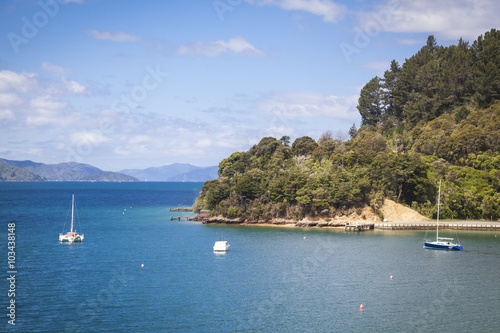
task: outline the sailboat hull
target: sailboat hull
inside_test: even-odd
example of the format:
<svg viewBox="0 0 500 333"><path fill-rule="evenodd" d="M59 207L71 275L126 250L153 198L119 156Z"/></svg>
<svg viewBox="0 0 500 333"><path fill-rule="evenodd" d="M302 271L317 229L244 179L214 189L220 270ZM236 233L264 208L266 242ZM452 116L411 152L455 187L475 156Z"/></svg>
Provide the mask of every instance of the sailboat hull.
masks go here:
<svg viewBox="0 0 500 333"><path fill-rule="evenodd" d="M448 250L453 251L459 251L464 250L462 246L458 244L449 243L437 242L425 242L423 246L427 249Z"/></svg>
<svg viewBox="0 0 500 333"><path fill-rule="evenodd" d="M73 233L69 233L65 235L61 234L59 236L59 241L65 243L78 243L83 241L84 236L79 234Z"/></svg>

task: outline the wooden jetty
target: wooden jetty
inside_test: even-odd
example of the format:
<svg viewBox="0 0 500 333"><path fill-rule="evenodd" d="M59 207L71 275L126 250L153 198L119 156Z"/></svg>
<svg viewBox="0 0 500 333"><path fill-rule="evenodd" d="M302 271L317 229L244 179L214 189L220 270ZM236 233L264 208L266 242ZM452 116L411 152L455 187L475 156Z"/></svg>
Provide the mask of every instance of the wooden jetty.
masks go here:
<svg viewBox="0 0 500 333"><path fill-rule="evenodd" d="M374 223L353 222L352 222L349 222L345 224L345 230L348 231L362 231L374 229Z"/></svg>
<svg viewBox="0 0 500 333"><path fill-rule="evenodd" d="M183 219L188 221L192 220L195 216L180 216L176 217L172 216L170 218L171 221L175 220L182 221Z"/></svg>
<svg viewBox="0 0 500 333"><path fill-rule="evenodd" d="M192 212L193 210L193 208L191 207L180 207L176 208L173 209L171 208L170 207L169 211L174 212Z"/></svg>
<svg viewBox="0 0 500 333"><path fill-rule="evenodd" d="M500 231L500 222L489 222L477 221L471 222L465 221L447 222L439 221L439 229L458 230L466 230L489 231ZM376 223L374 227L375 229L386 230L421 230L436 229L436 221L430 221L428 222L390 222Z"/></svg>

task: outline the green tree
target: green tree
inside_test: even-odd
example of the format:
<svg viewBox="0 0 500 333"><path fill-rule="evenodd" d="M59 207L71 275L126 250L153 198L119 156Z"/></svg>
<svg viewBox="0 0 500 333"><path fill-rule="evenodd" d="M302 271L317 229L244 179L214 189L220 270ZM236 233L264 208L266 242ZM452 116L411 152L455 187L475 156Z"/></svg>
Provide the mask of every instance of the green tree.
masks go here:
<svg viewBox="0 0 500 333"><path fill-rule="evenodd" d="M235 188L236 194L242 198L243 200L246 199L252 200L260 196L261 192L258 179L254 179L251 175L245 174L237 178Z"/></svg>
<svg viewBox="0 0 500 333"><path fill-rule="evenodd" d="M357 129L354 123L353 124L349 131L349 136L350 134L351 139L355 138L355 137L357 133Z"/></svg>
<svg viewBox="0 0 500 333"><path fill-rule="evenodd" d="M391 68L384 73L384 81L382 85L383 93L382 92L385 111L386 116L395 116L399 118L400 114L399 110L395 107L395 98L394 93L396 85L400 75L401 69L397 61L392 60L390 67Z"/></svg>
<svg viewBox="0 0 500 333"><path fill-rule="evenodd" d="M474 96L476 103L481 107L486 107L492 104L493 101L500 99L500 31L492 28L490 31L485 33L484 36L479 36L472 46L475 71L475 80L474 89L476 92Z"/></svg>
<svg viewBox="0 0 500 333"><path fill-rule="evenodd" d="M280 140L281 144L284 146L289 146L290 142L290 137L288 136L282 136Z"/></svg>
<svg viewBox="0 0 500 333"><path fill-rule="evenodd" d="M382 117L384 113L383 106L383 95L381 79L377 76L372 79L362 88L358 102L357 108L362 118L363 125L376 125L384 119Z"/></svg>
<svg viewBox="0 0 500 333"><path fill-rule="evenodd" d="M297 138L292 145L292 150L295 156L307 155L311 155L314 150L318 145L315 140L314 140L308 136L304 136L304 137Z"/></svg>
<svg viewBox="0 0 500 333"><path fill-rule="evenodd" d="M455 121L457 124L461 122L462 120L466 119L470 113L466 106L462 106L455 114Z"/></svg>
<svg viewBox="0 0 500 333"><path fill-rule="evenodd" d="M437 50L437 42L434 36L433 35L429 35L426 44L426 48L428 52L433 52Z"/></svg>

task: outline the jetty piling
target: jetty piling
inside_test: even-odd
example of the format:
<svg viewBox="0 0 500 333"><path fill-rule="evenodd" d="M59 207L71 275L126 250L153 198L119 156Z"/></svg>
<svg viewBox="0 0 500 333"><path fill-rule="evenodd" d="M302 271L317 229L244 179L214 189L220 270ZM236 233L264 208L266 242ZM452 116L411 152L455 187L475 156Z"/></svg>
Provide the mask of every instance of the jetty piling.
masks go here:
<svg viewBox="0 0 500 333"><path fill-rule="evenodd" d="M353 222L349 222L345 224L345 230L348 231L362 231L374 229L374 223L365 223Z"/></svg>
<svg viewBox="0 0 500 333"><path fill-rule="evenodd" d="M457 230L486 231L493 231L500 230L500 222L480 222L476 221L472 222L463 221L457 222L445 222L439 221L439 229ZM375 224L374 228L381 230L425 230L429 229L436 228L436 221L430 221L428 222L389 222L379 223Z"/></svg>
<svg viewBox="0 0 500 333"><path fill-rule="evenodd" d="M176 217L172 216L170 218L171 221L175 220L180 221L184 220L183 219L187 221L191 221L192 220L194 216L180 216Z"/></svg>

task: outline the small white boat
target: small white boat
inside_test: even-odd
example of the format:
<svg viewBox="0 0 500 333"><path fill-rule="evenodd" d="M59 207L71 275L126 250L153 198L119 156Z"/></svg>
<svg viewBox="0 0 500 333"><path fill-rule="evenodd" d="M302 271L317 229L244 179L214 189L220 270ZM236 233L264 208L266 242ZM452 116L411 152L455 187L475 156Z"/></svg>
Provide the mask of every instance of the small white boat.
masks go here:
<svg viewBox="0 0 500 333"><path fill-rule="evenodd" d="M221 239L221 240L215 242L214 246L213 247L214 252L224 252L228 251L230 244L222 238Z"/></svg>
<svg viewBox="0 0 500 333"><path fill-rule="evenodd" d="M71 226L70 231L65 234L61 233L59 236L59 241L62 242L72 243L77 242L82 242L84 238L84 234L78 234L75 229L75 231L73 230L74 220L74 205L75 207L74 200L74 194L72 195L71 216Z"/></svg>

